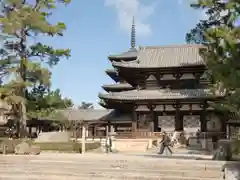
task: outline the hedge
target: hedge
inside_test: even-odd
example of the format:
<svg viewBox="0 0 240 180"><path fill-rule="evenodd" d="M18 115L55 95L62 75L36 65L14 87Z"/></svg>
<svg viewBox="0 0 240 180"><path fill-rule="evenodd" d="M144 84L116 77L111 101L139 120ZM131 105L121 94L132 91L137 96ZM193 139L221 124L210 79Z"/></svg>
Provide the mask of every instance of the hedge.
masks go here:
<svg viewBox="0 0 240 180"><path fill-rule="evenodd" d="M81 153L82 151L81 143L75 142L73 142L69 141L71 142L55 143L51 142L41 143L34 143L32 144L40 146L41 151L51 151L64 152L68 152ZM99 148L100 147L100 143L98 142L90 142L92 143L87 143L85 144L86 150L87 151Z"/></svg>
<svg viewBox="0 0 240 180"><path fill-rule="evenodd" d="M31 140L21 139L15 139L11 140L7 139L0 139L1 146L0 147L0 153L3 153L4 146L6 149L6 153L10 153L8 154L14 153L15 146L19 144L24 141L31 145L36 145L40 147L41 151L48 151L65 152L80 153L82 152L81 147L81 143L71 141L67 142L56 142L36 143ZM98 142L89 142L85 144L86 150L87 151L99 148L102 145Z"/></svg>
<svg viewBox="0 0 240 180"><path fill-rule="evenodd" d="M240 155L240 140L236 140L232 143L231 148L232 146L232 151L234 155Z"/></svg>
<svg viewBox="0 0 240 180"><path fill-rule="evenodd" d="M4 148L5 149L5 153L10 154L14 153L15 147L17 145L24 141L25 142L26 142L30 144L31 144L31 140L23 139L13 139L11 140L7 138L1 138L0 141L0 153L3 153Z"/></svg>

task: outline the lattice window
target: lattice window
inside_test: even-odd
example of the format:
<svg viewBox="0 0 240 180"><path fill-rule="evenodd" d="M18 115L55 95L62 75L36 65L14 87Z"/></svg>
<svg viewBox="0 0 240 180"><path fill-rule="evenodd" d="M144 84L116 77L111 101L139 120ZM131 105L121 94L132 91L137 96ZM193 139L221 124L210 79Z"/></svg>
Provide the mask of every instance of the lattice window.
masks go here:
<svg viewBox="0 0 240 180"><path fill-rule="evenodd" d="M185 115L183 118L183 123L185 128L200 128L200 116L198 115Z"/></svg>
<svg viewBox="0 0 240 180"><path fill-rule="evenodd" d="M161 128L173 128L175 123L175 117L173 116L158 116L158 123Z"/></svg>
<svg viewBox="0 0 240 180"><path fill-rule="evenodd" d="M230 126L230 135L231 139L235 139L240 140L240 127L236 127Z"/></svg>
<svg viewBox="0 0 240 180"><path fill-rule="evenodd" d="M149 114L138 114L138 125L140 129L143 128L148 128L149 124L149 119L150 121L149 117L150 118Z"/></svg>

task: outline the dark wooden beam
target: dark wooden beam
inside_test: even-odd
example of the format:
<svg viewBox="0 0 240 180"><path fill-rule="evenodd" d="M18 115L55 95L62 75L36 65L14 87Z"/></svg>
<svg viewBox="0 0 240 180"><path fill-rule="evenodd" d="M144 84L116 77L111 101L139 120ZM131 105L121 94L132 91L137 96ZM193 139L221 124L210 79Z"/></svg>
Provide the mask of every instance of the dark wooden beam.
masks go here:
<svg viewBox="0 0 240 180"><path fill-rule="evenodd" d="M178 101L177 103L172 106L175 108L175 131L182 131L184 130L183 123L183 117L180 110L181 106L181 105Z"/></svg>
<svg viewBox="0 0 240 180"><path fill-rule="evenodd" d="M200 112L200 116L201 128L201 132L206 132L207 130L207 118L206 120L207 114L207 109L206 111L207 107L207 103L205 102L201 105L202 111Z"/></svg>
<svg viewBox="0 0 240 180"><path fill-rule="evenodd" d="M133 117L132 122L132 132L136 132L137 130L137 115L135 111L133 109L132 115L132 119Z"/></svg>

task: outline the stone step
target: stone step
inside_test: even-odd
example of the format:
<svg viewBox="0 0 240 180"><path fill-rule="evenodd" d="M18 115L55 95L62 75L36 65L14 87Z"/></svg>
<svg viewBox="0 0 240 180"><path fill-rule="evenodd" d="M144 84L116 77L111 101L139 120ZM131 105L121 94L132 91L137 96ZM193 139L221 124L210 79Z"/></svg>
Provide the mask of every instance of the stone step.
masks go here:
<svg viewBox="0 0 240 180"><path fill-rule="evenodd" d="M66 176L68 177L54 175L50 176L49 175L45 175L39 176L31 174L14 174L16 175L10 174L1 174L0 177L0 179L9 180L17 180L15 179L22 180L26 180L26 178L29 180L47 180L45 179L52 180L87 180L91 179L98 180L106 180L110 179L119 180L222 180L224 179L214 178L200 178L184 177L172 176L156 177L137 177L139 178L133 177L126 177L122 176L118 177L104 176L106 177L92 176L84 176L76 177Z"/></svg>
<svg viewBox="0 0 240 180"><path fill-rule="evenodd" d="M5 156L0 156L0 179L14 180L16 179L43 180L47 179L54 180L85 180L89 179L104 180L112 179L117 180L137 180L135 179L144 180L219 180L223 180L223 174L221 168L223 162L204 161L173 159L144 157L144 156L112 154L89 154L85 155L77 154L64 154L44 153L38 156L21 156L23 155L15 156L11 155Z"/></svg>
<svg viewBox="0 0 240 180"><path fill-rule="evenodd" d="M86 156L81 154L61 153L55 154L57 153L46 152L45 153L41 153L41 155L33 158L36 159L52 159L52 158L56 159L58 157L62 159L60 160L66 159L71 160L69 159L74 160L77 158L81 158L81 160L85 160L83 159L89 160L93 159L110 160L114 159L115 160L122 160L127 161L126 158L127 157L131 158L131 161L137 161L142 162L147 160L148 161L160 161L158 160L169 162L188 163L195 163L197 162L199 164L223 164L226 162L222 161L202 160L197 161L193 159L171 159L162 157L159 159L160 156L156 154L125 154L121 153L117 154L110 154L112 153L106 154L99 154L91 153L86 155ZM10 158L14 159L17 157L14 155L7 155L9 156L4 156L9 160ZM31 158L29 155L27 158ZM143 156L144 156L144 158L140 157ZM20 155L17 156L20 157ZM23 157L26 158L26 156Z"/></svg>
<svg viewBox="0 0 240 180"><path fill-rule="evenodd" d="M83 169L87 168L96 169L121 169L136 170L143 171L147 169L149 169L150 172L151 170L151 169L159 171L179 171L186 172L193 171L197 173L199 172L202 173L202 172L207 173L211 172L214 173L219 173L221 172L221 168L217 167L218 168L212 167L214 168L207 168L205 171L205 168L193 167L177 165L171 165L163 166L165 165L157 166L150 166L131 164L117 164L111 163L113 164L107 164L101 163L101 165L98 164L88 163L74 164L64 163L66 165L65 169L79 169L79 167L82 167ZM14 164L16 165L10 164L0 165L0 171L5 170L5 166L6 167L13 169L19 169L20 165L23 168L28 168L29 164L36 168L42 169L46 168L57 169L60 167L56 167L56 164L60 164L58 165L64 164L62 163L50 163L46 162L45 164L41 163L37 164L29 163L27 165L21 164Z"/></svg>
<svg viewBox="0 0 240 180"><path fill-rule="evenodd" d="M143 161L136 159L127 160L114 158L115 159L107 158L109 157L105 155L107 154L99 154L106 157L106 159L104 158L99 158L87 159L83 158L79 159L82 160L79 162L74 159L70 159L70 158L58 160L59 159L48 157L50 158L42 159L29 159L29 161L38 163L45 162L52 163L50 162L56 163L60 162L59 163L63 162L68 163L92 163L92 161L101 161L102 165L104 163L118 163L131 165L132 164L137 164L139 163L144 166L148 167L153 165L154 167L157 166L175 165L180 166L178 165L185 166L189 166L190 164L194 164L195 167L207 168L210 167L219 167L219 168L225 163L223 162L213 161L193 160L170 159L162 158L153 158L149 159L147 158ZM14 160L11 162L15 162L15 159L11 159ZM108 156L110 156L113 158L112 154ZM139 156L139 158L144 158L141 156ZM131 156L128 157L131 158ZM10 162L10 160L7 161ZM0 163L1 165L1 161ZM146 163L147 161L147 165Z"/></svg>
<svg viewBox="0 0 240 180"><path fill-rule="evenodd" d="M44 171L44 173L49 174L54 174L59 173L59 175L76 175L76 176L80 173L90 173L92 172L97 173L106 172L117 173L117 174L121 172L128 173L135 173L140 174L144 172L143 176L150 174L154 174L159 175L157 174L166 175L173 175L187 177L212 177L210 178L222 177L222 172L220 171L202 171L184 170L172 168L170 169L148 169L148 170L141 168L134 169L130 169L127 167L110 167L112 168L99 166L97 167L87 166L83 166L75 167L73 166L65 167L63 172L62 170L57 167L46 166L42 166L31 164L31 168L24 166L20 167L18 166L8 166L7 170L6 167L1 167L0 165L0 174L2 173L9 172L9 173L13 171L17 173L26 173L30 172L36 174ZM71 172L70 174L68 173Z"/></svg>
<svg viewBox="0 0 240 180"><path fill-rule="evenodd" d="M167 160L161 158L150 160L142 161L131 159L133 160L109 159L101 159L95 158L91 160L91 159L86 160L88 159L81 158L80 161L75 161L75 159L63 159L59 160L55 158L55 159L50 157L45 159L29 159L26 157L25 161L27 161L30 163L39 163L37 164L44 163L52 164L56 163L60 163L64 162L66 164L76 164L74 165L83 164L91 164L99 160L99 162L100 160L102 165L107 164L119 164L131 166L134 165L145 167L152 167L150 166L157 167L176 166L189 167L193 167L193 166L188 166L192 163L194 163L194 168L195 167L203 169L214 168L221 168L223 164L223 163L220 164L216 163L206 162L202 163L201 160L189 161L183 161L179 159L179 161L171 161L171 159ZM10 159L6 162L3 158L1 162L0 160L0 165L8 163L13 163L20 164L23 162L20 160ZM138 157L141 158L143 157Z"/></svg>
<svg viewBox="0 0 240 180"><path fill-rule="evenodd" d="M70 158L58 160L58 159L51 157L46 158L42 159L38 158L32 159L26 156L24 160L24 161L28 160L28 163L39 164L45 164L47 163L51 165L64 163L70 165L72 165L71 164L76 166L81 164L84 165L92 164L94 167L95 162L100 161L101 161L101 166L120 165L122 165L134 168L139 166L143 168L165 168L171 167L182 168L182 169L186 168L203 170L207 169L214 170L218 170L222 168L223 163L222 163L211 161L202 162L201 160L197 161L191 160L180 160L180 159L177 161L170 159L167 160L163 158L155 159L144 159L147 161L136 160L138 159L132 159L131 161L119 159L108 159L101 158L86 159L83 157L77 161L75 160L77 159L70 159ZM18 160L13 158L9 158L7 162L6 162L3 157L1 162L0 160L0 165L13 164L18 165L22 164L22 160ZM194 163L194 166L189 165ZM105 153L101 155L105 156ZM138 157L141 158L143 157Z"/></svg>
<svg viewBox="0 0 240 180"><path fill-rule="evenodd" d="M56 176L67 177L99 177L103 178L103 177L107 178L111 177L122 178L126 177L133 178L138 178L142 177L147 178L151 178L172 177L172 176L176 177L180 177L197 179L201 178L202 179L222 179L222 176L223 177L221 173L211 172L198 172L198 173L194 171L184 171L169 170L171 171L164 170L166 171L158 170L142 170L136 169L138 170L121 169L99 168L99 169L88 167L82 168L84 167L72 168L65 168L64 166L64 169L58 168L43 167L39 168L34 165L30 165L32 166L28 168L22 167L14 167L16 168L8 167L4 168L6 169L1 168L0 171L0 177L4 174L12 174L12 172L19 175L32 175L39 177L43 175L52 177Z"/></svg>
<svg viewBox="0 0 240 180"><path fill-rule="evenodd" d="M130 176L134 174L137 178L138 176L145 177L149 177L153 176L153 178L157 177L166 176L170 176L172 175L180 177L205 178L217 178L222 179L222 174L220 170L208 170L204 171L204 170L187 169L187 167L183 168L181 166L155 167L142 167L135 164L135 166L131 166L122 164L117 165L113 163L107 166L105 163L82 163L78 164L74 163L57 163L55 162L50 164L47 160L45 163L33 163L29 162L25 164L20 165L20 164L11 165L11 164L0 165L0 175L5 173L9 173L14 172L18 174L21 173L32 173L36 175L39 174L39 176L44 172L45 175L52 175L57 174L63 176L88 176L89 174L93 174L97 175L101 177L104 176L105 172L110 176L114 177L123 174L126 176ZM64 169L58 168L62 166Z"/></svg>

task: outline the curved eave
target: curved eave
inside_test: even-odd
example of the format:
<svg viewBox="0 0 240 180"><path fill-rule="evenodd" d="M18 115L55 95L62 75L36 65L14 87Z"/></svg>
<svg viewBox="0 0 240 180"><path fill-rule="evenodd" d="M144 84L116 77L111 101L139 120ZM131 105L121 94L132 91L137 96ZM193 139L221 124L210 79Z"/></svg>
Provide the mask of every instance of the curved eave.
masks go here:
<svg viewBox="0 0 240 180"><path fill-rule="evenodd" d="M120 102L113 101L109 102L106 100L106 101L102 99L101 100L98 104L102 106L103 108L108 109L124 109L129 108L125 105L127 104L123 104Z"/></svg>
<svg viewBox="0 0 240 180"><path fill-rule="evenodd" d="M120 60L127 61L131 61L136 60L137 56L127 56L129 57L123 56L108 56L108 59L111 61L122 61Z"/></svg>
<svg viewBox="0 0 240 180"><path fill-rule="evenodd" d="M108 76L116 82L119 82L120 80L120 79L117 73L114 69L107 69L105 72Z"/></svg>
<svg viewBox="0 0 240 180"><path fill-rule="evenodd" d="M102 87L105 91L109 92L113 91L111 92L117 91L132 90L135 88L130 85L131 84L125 83L121 83L119 84L104 85Z"/></svg>
<svg viewBox="0 0 240 180"><path fill-rule="evenodd" d="M138 56L138 52L136 48L133 48L129 49L129 51L122 53L118 55L112 55L108 56L108 59L111 61L115 61L113 60L120 61L120 60L129 61L136 60Z"/></svg>

